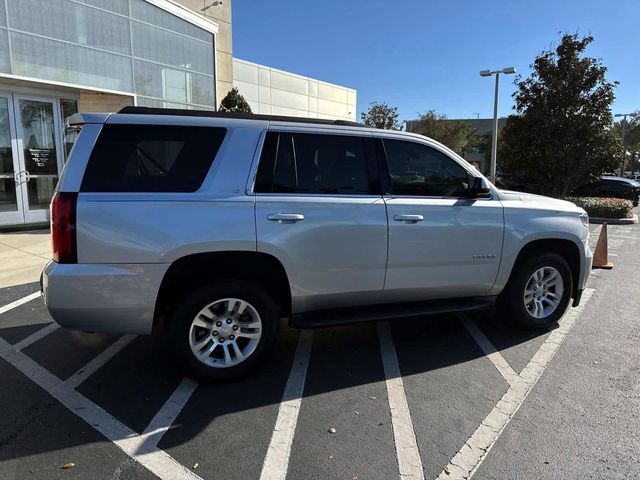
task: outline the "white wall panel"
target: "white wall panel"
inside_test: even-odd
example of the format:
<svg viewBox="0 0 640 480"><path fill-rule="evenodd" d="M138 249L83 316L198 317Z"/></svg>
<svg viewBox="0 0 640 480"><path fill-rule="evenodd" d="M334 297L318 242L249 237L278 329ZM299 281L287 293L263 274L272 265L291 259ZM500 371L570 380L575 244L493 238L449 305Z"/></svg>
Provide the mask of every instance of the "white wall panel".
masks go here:
<svg viewBox="0 0 640 480"><path fill-rule="evenodd" d="M357 94L355 90L286 72L250 62L237 59L233 59L233 72L234 84L245 97L250 104L254 113L336 119L355 120Z"/></svg>
<svg viewBox="0 0 640 480"><path fill-rule="evenodd" d="M234 82L237 80L241 81L255 84L259 84L259 78L258 67L254 65L249 64L242 62L234 62L233 67L233 76Z"/></svg>
<svg viewBox="0 0 640 480"><path fill-rule="evenodd" d="M244 96L247 101L251 101L258 102L259 100L259 96L258 85L253 83L243 82L245 81L234 80L234 86L238 88L239 92Z"/></svg>

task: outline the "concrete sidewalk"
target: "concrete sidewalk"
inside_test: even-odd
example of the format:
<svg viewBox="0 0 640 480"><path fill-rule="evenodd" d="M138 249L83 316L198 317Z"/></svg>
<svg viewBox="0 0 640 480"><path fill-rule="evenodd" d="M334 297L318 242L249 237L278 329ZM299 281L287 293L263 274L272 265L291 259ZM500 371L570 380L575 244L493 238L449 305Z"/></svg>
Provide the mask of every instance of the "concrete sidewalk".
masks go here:
<svg viewBox="0 0 640 480"><path fill-rule="evenodd" d="M18 285L38 281L42 269L51 256L51 246L50 233L48 229L42 230L9 233L0 233L0 288Z"/></svg>

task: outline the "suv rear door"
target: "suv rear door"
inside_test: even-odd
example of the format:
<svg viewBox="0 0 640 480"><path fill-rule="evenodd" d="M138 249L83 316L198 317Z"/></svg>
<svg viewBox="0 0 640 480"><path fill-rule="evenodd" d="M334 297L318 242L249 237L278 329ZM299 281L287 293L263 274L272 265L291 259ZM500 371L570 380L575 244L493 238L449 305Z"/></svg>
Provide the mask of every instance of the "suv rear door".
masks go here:
<svg viewBox="0 0 640 480"><path fill-rule="evenodd" d="M294 313L327 308L378 302L382 291L385 273L387 248L387 222L385 206L380 193L378 175L372 138L369 133L338 129L334 130L284 127L267 132L253 188L256 204L257 250L279 258L286 270L291 288Z"/></svg>
<svg viewBox="0 0 640 480"><path fill-rule="evenodd" d="M389 245L388 264L383 299L390 302L487 295L495 280L501 256L503 236L503 208L498 198L472 199L466 197L462 182L468 182L469 171L442 150L421 141L396 136L383 139L386 162L383 163L382 176L389 221Z"/></svg>

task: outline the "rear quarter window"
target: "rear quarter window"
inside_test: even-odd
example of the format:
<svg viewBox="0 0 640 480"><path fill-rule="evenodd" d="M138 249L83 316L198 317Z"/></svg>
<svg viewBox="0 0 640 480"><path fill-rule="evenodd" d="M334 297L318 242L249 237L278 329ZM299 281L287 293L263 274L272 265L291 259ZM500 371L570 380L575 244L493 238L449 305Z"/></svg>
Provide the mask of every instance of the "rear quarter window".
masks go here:
<svg viewBox="0 0 640 480"><path fill-rule="evenodd" d="M199 189L210 168L226 134L226 129L214 127L174 126L164 125L133 125L107 124L103 128L91 153L81 186L81 192L194 192Z"/></svg>

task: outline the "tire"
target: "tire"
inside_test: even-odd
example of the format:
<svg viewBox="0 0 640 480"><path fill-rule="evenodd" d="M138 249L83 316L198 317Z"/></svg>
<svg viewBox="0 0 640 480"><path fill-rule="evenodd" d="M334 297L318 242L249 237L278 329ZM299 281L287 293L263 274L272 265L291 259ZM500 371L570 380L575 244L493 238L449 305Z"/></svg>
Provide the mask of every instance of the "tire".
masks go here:
<svg viewBox="0 0 640 480"><path fill-rule="evenodd" d="M498 306L501 314L509 321L517 326L529 329L545 329L559 320L568 308L573 288L573 279L570 268L566 260L558 254L549 252L536 254L518 264L513 271L506 288L499 297Z"/></svg>
<svg viewBox="0 0 640 480"><path fill-rule="evenodd" d="M216 281L197 290L185 298L169 316L167 325L168 339L179 363L186 375L200 382L209 382L233 378L245 374L259 365L277 338L280 319L277 306L271 297L260 287L252 283L233 279Z"/></svg>

